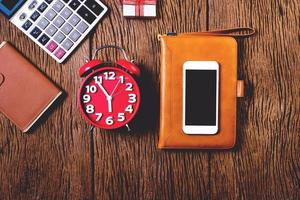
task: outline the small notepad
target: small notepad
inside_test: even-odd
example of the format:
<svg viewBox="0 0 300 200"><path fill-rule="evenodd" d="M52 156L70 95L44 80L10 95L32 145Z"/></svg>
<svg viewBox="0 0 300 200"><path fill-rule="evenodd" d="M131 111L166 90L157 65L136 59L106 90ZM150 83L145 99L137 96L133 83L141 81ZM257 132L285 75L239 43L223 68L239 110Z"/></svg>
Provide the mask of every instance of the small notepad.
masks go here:
<svg viewBox="0 0 300 200"><path fill-rule="evenodd" d="M8 42L2 42L0 46L0 112L4 114L8 118L23 132L27 132L51 105L62 95L62 91L59 89L36 68L27 60L13 47Z"/></svg>

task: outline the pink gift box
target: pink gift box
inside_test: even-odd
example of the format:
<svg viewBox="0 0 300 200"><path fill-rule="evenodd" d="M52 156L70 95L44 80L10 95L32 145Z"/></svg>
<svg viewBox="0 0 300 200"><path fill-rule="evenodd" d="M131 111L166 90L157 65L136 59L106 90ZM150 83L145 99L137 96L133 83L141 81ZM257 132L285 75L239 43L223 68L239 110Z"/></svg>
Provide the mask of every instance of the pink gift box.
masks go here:
<svg viewBox="0 0 300 200"><path fill-rule="evenodd" d="M122 0L123 8L123 16L128 17L156 17L156 8L157 0Z"/></svg>

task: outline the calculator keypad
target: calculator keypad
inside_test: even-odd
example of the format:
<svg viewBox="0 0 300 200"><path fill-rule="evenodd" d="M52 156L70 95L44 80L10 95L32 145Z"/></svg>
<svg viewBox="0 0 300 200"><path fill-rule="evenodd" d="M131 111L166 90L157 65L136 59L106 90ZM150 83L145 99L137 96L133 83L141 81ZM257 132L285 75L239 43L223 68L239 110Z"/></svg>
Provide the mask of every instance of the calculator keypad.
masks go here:
<svg viewBox="0 0 300 200"><path fill-rule="evenodd" d="M60 44L66 37L63 33L59 31L54 37L54 40L58 43Z"/></svg>
<svg viewBox="0 0 300 200"><path fill-rule="evenodd" d="M46 32L49 36L53 36L57 31L58 29L54 26L52 24L46 29Z"/></svg>
<svg viewBox="0 0 300 200"><path fill-rule="evenodd" d="M70 9L66 7L66 9L65 7L61 14L62 15L64 19L68 19L72 14L73 13Z"/></svg>
<svg viewBox="0 0 300 200"><path fill-rule="evenodd" d="M57 27L60 28L65 22L65 20L60 16L59 16L54 20L53 24Z"/></svg>
<svg viewBox="0 0 300 200"><path fill-rule="evenodd" d="M30 33L34 38L37 38L42 32L39 28L35 27Z"/></svg>
<svg viewBox="0 0 300 200"><path fill-rule="evenodd" d="M50 39L46 34L43 34L39 39L38 41L43 45L46 45L47 43Z"/></svg>
<svg viewBox="0 0 300 200"><path fill-rule="evenodd" d="M73 10L75 10L79 7L80 3L78 0L72 0L69 5Z"/></svg>
<svg viewBox="0 0 300 200"><path fill-rule="evenodd" d="M22 28L25 30L27 30L31 27L32 23L32 22L28 20L23 24Z"/></svg>
<svg viewBox="0 0 300 200"><path fill-rule="evenodd" d="M70 33L73 28L69 23L67 23L61 28L63 29L61 29L64 34L67 35Z"/></svg>
<svg viewBox="0 0 300 200"><path fill-rule="evenodd" d="M38 8L38 11L42 12L41 13L45 11L48 6L44 1Z"/></svg>
<svg viewBox="0 0 300 200"><path fill-rule="evenodd" d="M38 22L38 26L42 29L44 30L49 24L49 21L47 19L43 18Z"/></svg>
<svg viewBox="0 0 300 200"><path fill-rule="evenodd" d="M47 49L51 52L52 52L59 46L53 41L52 41L47 45Z"/></svg>
<svg viewBox="0 0 300 200"><path fill-rule="evenodd" d="M40 15L39 12L35 11L31 16L31 18L30 16L31 20L36 21Z"/></svg>
<svg viewBox="0 0 300 200"><path fill-rule="evenodd" d="M59 60L63 58L68 53L74 49L83 38L82 35L86 33L90 26L97 18L97 16L101 15L106 8L102 7L97 1L93 0L35 0L27 5L29 10L33 10L23 20L24 22L20 25L24 32L28 32L41 45L51 54Z"/></svg>
<svg viewBox="0 0 300 200"><path fill-rule="evenodd" d="M81 6L78 10L79 11L77 11L80 16L86 21L90 24L92 24L95 19L96 19L95 15L91 14L93 13L89 11L85 6Z"/></svg>
<svg viewBox="0 0 300 200"><path fill-rule="evenodd" d="M54 3L53 8L56 12L60 12L64 6L64 4L60 1L58 0Z"/></svg>
<svg viewBox="0 0 300 200"><path fill-rule="evenodd" d="M103 10L103 9L96 1L92 0L86 0L85 5L97 15L100 15Z"/></svg>
<svg viewBox="0 0 300 200"><path fill-rule="evenodd" d="M77 15L73 14L71 18L69 19L69 23L73 26L75 27L78 23L80 20L80 19Z"/></svg>
<svg viewBox="0 0 300 200"><path fill-rule="evenodd" d="M46 13L45 17L49 20L51 21L56 17L57 13L52 9L51 9Z"/></svg>

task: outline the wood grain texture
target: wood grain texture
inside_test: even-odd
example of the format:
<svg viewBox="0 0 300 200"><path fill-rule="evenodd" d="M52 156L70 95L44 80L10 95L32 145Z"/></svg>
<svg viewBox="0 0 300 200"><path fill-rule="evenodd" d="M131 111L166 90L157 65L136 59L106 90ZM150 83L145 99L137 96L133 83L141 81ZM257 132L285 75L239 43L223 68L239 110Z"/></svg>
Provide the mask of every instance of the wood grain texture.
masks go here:
<svg viewBox="0 0 300 200"><path fill-rule="evenodd" d="M251 26L257 28L258 34L252 38L239 41L239 78L246 79L246 98L239 102L238 117L238 143L235 149L229 152L215 152L211 154L211 185L212 189L211 198L216 199L222 198L229 199L299 199L299 80L300 76L299 47L299 0L292 1L230 0L226 1L216 0L209 2L209 29L239 26Z"/></svg>
<svg viewBox="0 0 300 200"><path fill-rule="evenodd" d="M121 5L116 1L105 1L111 9L111 13L101 26L94 35L92 42L93 49L104 44L115 44L123 46L129 53L131 58L135 59L137 64L141 67L143 74L141 78L143 95L142 93L143 104L136 121L132 126L133 130L131 134L123 133L115 133L109 134L103 131L99 130L94 134L95 179L95 195L96 199L179 199L205 197L209 189L208 162L208 153L204 152L166 152L157 150L159 107L159 55L160 47L157 38L157 34L173 31L178 31L183 32L205 30L206 24L205 18L206 6L205 1L192 1L194 0L183 1L179 0L175 1L168 0L158 2L158 17L154 19L140 20L123 18L121 14ZM102 58L115 60L118 54L106 52Z"/></svg>
<svg viewBox="0 0 300 200"><path fill-rule="evenodd" d="M158 18L143 20L122 18L121 7L118 0L105 0L111 11L64 65L58 64L4 18L0 15L0 41L7 40L16 46L31 61L67 93L61 104L54 109L30 135L21 134L7 119L0 115L0 199L135 199L299 199L300 194L299 185L300 170L299 163L299 134L300 130L299 81L300 75L299 50L299 17L300 5L298 0L250 0L158 0ZM252 38L239 41L239 77L246 80L246 98L239 101L238 116L238 144L232 151L161 151L156 148L158 139L159 87L159 43L156 38L157 34L173 31L184 32L233 27L234 26L251 26L258 29L258 34ZM88 134L88 126L77 110L76 94L81 80L78 75L78 69L85 59L90 57L95 48L105 44L115 44L123 46L141 68L143 73L141 78L143 95L143 103L137 119L132 123L133 132L129 134L122 130L111 132L95 129L93 136ZM116 60L120 55L115 52L105 51L99 58L106 60Z"/></svg>
<svg viewBox="0 0 300 200"><path fill-rule="evenodd" d="M0 41L5 40L9 41L18 49L47 76L52 78L51 79L68 93L67 97L53 111L49 116L44 119L41 125L35 129L29 134L23 134L12 124L5 118L1 114L0 130L0 199L68 199L90 199L92 192L92 187L90 175L90 151L89 147L90 139L89 135L85 133L86 127L79 114L76 105L76 94L80 81L78 74L78 63L84 62L82 56L89 53L89 45L88 41L81 45L80 49L78 49L67 63L63 65L59 65L20 31L7 21L4 17L0 16Z"/></svg>

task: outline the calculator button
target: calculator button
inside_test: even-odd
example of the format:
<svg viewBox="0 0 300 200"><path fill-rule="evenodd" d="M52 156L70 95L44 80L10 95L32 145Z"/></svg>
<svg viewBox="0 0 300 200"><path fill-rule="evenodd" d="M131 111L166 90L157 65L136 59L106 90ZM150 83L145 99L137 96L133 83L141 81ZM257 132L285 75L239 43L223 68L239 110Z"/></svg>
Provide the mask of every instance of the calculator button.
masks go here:
<svg viewBox="0 0 300 200"><path fill-rule="evenodd" d="M79 23L80 19L78 16L74 14L74 16L73 14L69 20L69 23L75 27L78 23Z"/></svg>
<svg viewBox="0 0 300 200"><path fill-rule="evenodd" d="M32 23L32 21L31 23L28 19L22 26L23 29L26 30L27 30L31 27Z"/></svg>
<svg viewBox="0 0 300 200"><path fill-rule="evenodd" d="M73 28L69 23L68 23L64 24L64 25L61 29L62 32L67 35L70 33Z"/></svg>
<svg viewBox="0 0 300 200"><path fill-rule="evenodd" d="M86 7L82 6L77 10L79 11L77 11L80 16L87 22L90 24L94 23L93 22L96 18Z"/></svg>
<svg viewBox="0 0 300 200"><path fill-rule="evenodd" d="M70 9L66 7L61 13L61 17L62 16L66 19L68 19L71 15L73 13Z"/></svg>
<svg viewBox="0 0 300 200"><path fill-rule="evenodd" d="M58 16L54 21L53 23L56 27L60 28L65 22L65 21L62 17Z"/></svg>
<svg viewBox="0 0 300 200"><path fill-rule="evenodd" d="M53 6L53 9L58 12L60 12L64 6L64 4L60 1L59 0L55 2Z"/></svg>
<svg viewBox="0 0 300 200"><path fill-rule="evenodd" d="M51 52L52 52L59 46L53 41L49 42L49 43L46 48Z"/></svg>
<svg viewBox="0 0 300 200"><path fill-rule="evenodd" d="M77 27L77 30L83 34L87 29L88 27L88 25L82 21L77 25L76 29Z"/></svg>
<svg viewBox="0 0 300 200"><path fill-rule="evenodd" d="M30 33L34 38L37 38L41 33L42 32L39 28L35 27Z"/></svg>
<svg viewBox="0 0 300 200"><path fill-rule="evenodd" d="M42 18L37 24L40 28L44 30L49 24L49 21L44 18Z"/></svg>
<svg viewBox="0 0 300 200"><path fill-rule="evenodd" d="M60 48L55 52L55 56L59 59L60 59L64 56L66 52L61 48Z"/></svg>
<svg viewBox="0 0 300 200"><path fill-rule="evenodd" d="M45 33L46 32L48 35L52 36L57 32L57 28L55 26L51 25L46 29Z"/></svg>
<svg viewBox="0 0 300 200"><path fill-rule="evenodd" d="M65 38L66 37L62 32L58 32L54 37L54 40L58 43L60 44Z"/></svg>
<svg viewBox="0 0 300 200"><path fill-rule="evenodd" d="M51 39L45 34L43 34L39 39L38 41L43 45L47 45L45 44Z"/></svg>
<svg viewBox="0 0 300 200"><path fill-rule="evenodd" d="M74 10L75 10L79 7L80 3L78 0L72 0L70 4L68 5Z"/></svg>
<svg viewBox="0 0 300 200"><path fill-rule="evenodd" d="M74 30L70 35L69 38L74 42L75 42L79 39L81 35L78 31Z"/></svg>
<svg viewBox="0 0 300 200"><path fill-rule="evenodd" d="M87 0L85 3L85 5L97 15L100 15L103 10L104 10L102 6L98 4L95 0Z"/></svg>
<svg viewBox="0 0 300 200"><path fill-rule="evenodd" d="M22 13L19 17L20 20L24 20L27 16L26 13Z"/></svg>
<svg viewBox="0 0 300 200"><path fill-rule="evenodd" d="M48 4L52 4L50 3L54 0L45 0Z"/></svg>
<svg viewBox="0 0 300 200"><path fill-rule="evenodd" d="M54 19L57 14L53 9L50 9L45 15L46 18L51 21Z"/></svg>
<svg viewBox="0 0 300 200"><path fill-rule="evenodd" d="M34 1L33 2L29 4L28 8L29 10L33 10L37 5L37 1L36 0Z"/></svg>
<svg viewBox="0 0 300 200"><path fill-rule="evenodd" d="M62 46L65 50L69 50L73 45L74 43L70 40L68 38L63 42Z"/></svg>
<svg viewBox="0 0 300 200"><path fill-rule="evenodd" d="M30 18L34 21L36 21L36 20L40 15L36 10L31 16Z"/></svg>
<svg viewBox="0 0 300 200"><path fill-rule="evenodd" d="M45 10L48 6L44 1L38 8L38 9L40 12L44 12Z"/></svg>

